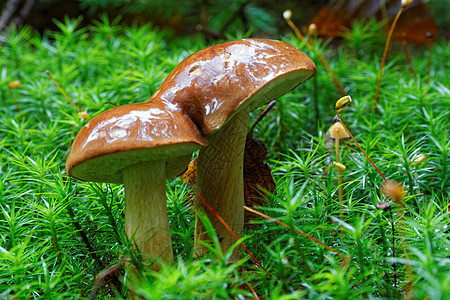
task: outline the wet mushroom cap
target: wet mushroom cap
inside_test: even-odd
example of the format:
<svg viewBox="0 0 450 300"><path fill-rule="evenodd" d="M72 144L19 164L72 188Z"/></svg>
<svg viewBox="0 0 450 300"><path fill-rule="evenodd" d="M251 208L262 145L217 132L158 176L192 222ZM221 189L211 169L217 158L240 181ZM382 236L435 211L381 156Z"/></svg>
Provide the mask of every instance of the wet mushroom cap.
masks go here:
<svg viewBox="0 0 450 300"><path fill-rule="evenodd" d="M66 168L70 176L84 181L118 183L123 183L121 170L128 166L144 161L165 160L166 178L170 178L178 175L185 171L193 153L205 145L206 141L194 124L179 109L170 103L154 101L148 103L132 104L113 108L98 115L88 122L80 131L75 139L70 153L66 162Z"/></svg>
<svg viewBox="0 0 450 300"><path fill-rule="evenodd" d="M193 54L180 63L170 74L150 100L156 97L179 105L183 110L199 127L205 136L220 128L234 113L247 108L251 111L283 95L314 75L316 71L315 63L296 47L281 41L261 39L244 39L224 43L208 47Z"/></svg>

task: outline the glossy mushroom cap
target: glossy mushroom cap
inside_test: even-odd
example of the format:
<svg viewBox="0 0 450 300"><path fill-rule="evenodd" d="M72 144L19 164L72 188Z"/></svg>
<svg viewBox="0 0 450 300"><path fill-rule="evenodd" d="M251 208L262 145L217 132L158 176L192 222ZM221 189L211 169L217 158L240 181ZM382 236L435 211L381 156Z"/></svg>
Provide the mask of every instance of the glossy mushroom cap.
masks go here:
<svg viewBox="0 0 450 300"><path fill-rule="evenodd" d="M142 161L161 160L166 160L166 179L179 175L186 169L192 154L206 144L206 141L194 124L179 109L170 103L154 101L149 103L133 104L113 108L100 114L88 122L80 131L75 139L70 153L66 162L66 168L70 176L85 181L117 183L122 183L122 169L128 166Z"/></svg>
<svg viewBox="0 0 450 300"><path fill-rule="evenodd" d="M183 110L199 127L205 136L220 128L229 118L233 114L242 109L247 108L251 111L279 97L314 75L317 70L312 60L294 46L281 41L261 39L246 39L228 42L209 47L195 53L184 60L172 71L155 94L150 99L158 98L178 104Z"/></svg>

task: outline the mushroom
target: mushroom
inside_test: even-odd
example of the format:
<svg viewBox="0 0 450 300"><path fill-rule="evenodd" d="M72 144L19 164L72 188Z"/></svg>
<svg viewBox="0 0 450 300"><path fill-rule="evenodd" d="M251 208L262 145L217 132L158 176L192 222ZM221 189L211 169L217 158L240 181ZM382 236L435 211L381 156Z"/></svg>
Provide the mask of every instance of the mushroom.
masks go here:
<svg viewBox="0 0 450 300"><path fill-rule="evenodd" d="M76 137L66 163L67 172L72 177L85 181L116 183L123 183L125 192L125 227L128 238L135 241L144 259L155 259L160 257L168 263L172 262L173 258L166 205L165 180L180 174L186 170L193 152L205 145L206 141L192 121L184 115L182 111L173 104L156 100L148 103L132 104L113 108L102 113L89 121L80 131ZM154 264L152 268L157 270L160 265Z"/></svg>
<svg viewBox="0 0 450 300"><path fill-rule="evenodd" d="M197 169L197 184L202 197L228 224L238 237L242 237L244 220L243 165L244 149L249 120L249 112L279 97L314 75L316 71L315 64L302 52L293 46L280 41L261 39L244 39L220 44L206 48L189 56L176 67L150 99L160 98L178 105L193 121L207 138L208 145L200 150ZM197 199L195 206L198 211L205 211L213 225L218 236L223 250L227 251L235 241L225 228L212 214L204 208L202 203ZM203 227L197 220L196 227L196 241L209 239ZM197 247L197 255L204 254L204 248ZM239 254L235 252L232 257L239 258Z"/></svg>
<svg viewBox="0 0 450 300"><path fill-rule="evenodd" d="M327 133L334 140L335 144L336 158L336 163L341 164L339 147L340 139L344 139L350 137L348 133L342 124L337 116L333 119L333 125L329 129ZM338 177L338 185L339 201L341 206L341 210L340 215L343 216L343 201L344 201L343 197L342 174L342 168L337 167Z"/></svg>

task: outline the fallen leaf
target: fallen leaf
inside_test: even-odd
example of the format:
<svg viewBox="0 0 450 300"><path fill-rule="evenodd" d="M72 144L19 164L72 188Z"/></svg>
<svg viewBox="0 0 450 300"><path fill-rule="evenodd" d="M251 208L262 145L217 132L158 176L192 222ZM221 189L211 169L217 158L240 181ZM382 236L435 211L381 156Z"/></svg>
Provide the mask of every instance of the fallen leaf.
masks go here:
<svg viewBox="0 0 450 300"><path fill-rule="evenodd" d="M188 168L180 177L182 181L183 182L189 186L191 187L195 187L196 185L196 177L197 161L197 157L189 163Z"/></svg>
<svg viewBox="0 0 450 300"><path fill-rule="evenodd" d="M267 150L263 142L255 138L253 135L249 134L247 137L244 153L244 204L249 207L264 206L265 202L264 199L268 197L270 193L274 192L275 188L275 183L271 174L270 167L264 162L267 154ZM190 187L195 187L196 181L197 157L191 161L186 172L181 175L181 180ZM253 216L245 210L245 222L248 226L248 222Z"/></svg>
<svg viewBox="0 0 450 300"><path fill-rule="evenodd" d="M344 1L336 1L324 7L315 15L310 24L315 24L318 36L335 37L341 36L345 28L350 28L352 21L368 19L375 16L380 21L384 13L379 0L348 0ZM427 44L437 36L438 32L438 28L431 14L425 5L419 0L414 0L411 4L405 7L402 14L399 19L393 34L393 39L418 44ZM391 23L401 6L401 0L387 0L385 3L386 10L385 14Z"/></svg>
<svg viewBox="0 0 450 300"><path fill-rule="evenodd" d="M244 153L244 185L245 205L249 207L261 206L265 206L265 199L272 193L275 191L275 183L271 174L270 168L267 163L264 162L267 154L267 150L263 142L255 138L253 135L249 134L247 137ZM251 215L245 212L245 222L247 223L251 219Z"/></svg>
<svg viewBox="0 0 450 300"><path fill-rule="evenodd" d="M438 28L436 23L430 12L427 8L426 5L417 0L405 8L406 9L399 19L393 34L393 39L421 45L429 44L431 42L438 36Z"/></svg>

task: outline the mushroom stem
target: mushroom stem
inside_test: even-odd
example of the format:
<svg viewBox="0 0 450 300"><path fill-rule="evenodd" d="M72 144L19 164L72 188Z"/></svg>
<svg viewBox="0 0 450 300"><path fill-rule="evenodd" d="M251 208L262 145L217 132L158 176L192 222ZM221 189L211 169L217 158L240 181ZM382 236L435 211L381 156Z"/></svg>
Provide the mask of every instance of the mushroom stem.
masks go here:
<svg viewBox="0 0 450 300"><path fill-rule="evenodd" d="M208 137L208 145L200 150L198 159L197 172L197 183L201 195L208 204L221 216L238 238L243 237L244 219L244 197L243 164L245 142L248 128L249 116L248 110L243 110L235 115L217 132ZM221 222L209 211L206 209L198 198L195 204L197 211L204 211L209 218L213 226L221 244L222 251L226 252L236 241ZM210 238L198 218L196 220L195 240L197 245L199 241L208 241ZM197 246L196 253L199 256L205 254L207 250L205 247ZM231 259L235 260L239 259L241 255L240 251L236 251L232 254Z"/></svg>
<svg viewBox="0 0 450 300"><path fill-rule="evenodd" d="M338 191L339 195L340 211L340 216L343 216L343 195L342 178L342 174L340 170L337 170L338 178ZM339 144L340 140L338 136L337 138L336 136L335 141L336 160L339 164L340 162L340 153Z"/></svg>
<svg viewBox="0 0 450 300"><path fill-rule="evenodd" d="M126 167L122 172L125 191L125 227L128 238L134 242L138 247L143 259L152 262L158 258L160 258L167 263L172 263L173 257L166 203L165 164L164 160L157 161L150 161L142 162ZM160 266L157 264L152 264L152 270L158 270Z"/></svg>

